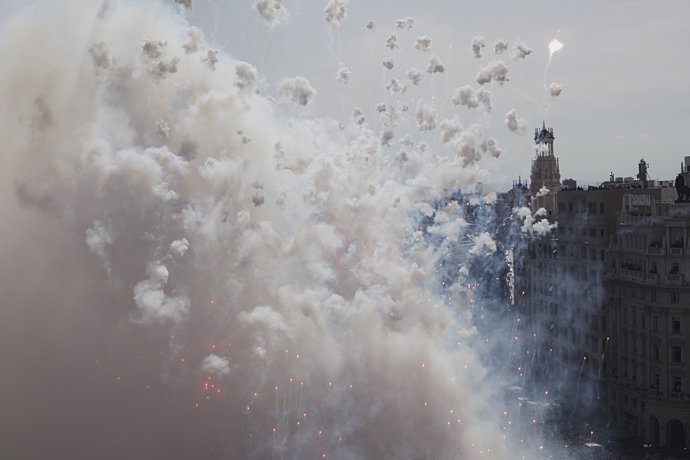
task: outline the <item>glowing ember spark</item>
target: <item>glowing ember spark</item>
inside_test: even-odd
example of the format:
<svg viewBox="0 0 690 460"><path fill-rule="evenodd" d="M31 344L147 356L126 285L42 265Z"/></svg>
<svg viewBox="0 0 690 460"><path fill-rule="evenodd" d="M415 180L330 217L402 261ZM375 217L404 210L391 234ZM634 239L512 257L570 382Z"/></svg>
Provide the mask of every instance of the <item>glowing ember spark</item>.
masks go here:
<svg viewBox="0 0 690 460"><path fill-rule="evenodd" d="M555 39L550 42L548 46L550 54L549 58L550 57L553 56L554 53L562 49L564 45L564 44L556 39Z"/></svg>

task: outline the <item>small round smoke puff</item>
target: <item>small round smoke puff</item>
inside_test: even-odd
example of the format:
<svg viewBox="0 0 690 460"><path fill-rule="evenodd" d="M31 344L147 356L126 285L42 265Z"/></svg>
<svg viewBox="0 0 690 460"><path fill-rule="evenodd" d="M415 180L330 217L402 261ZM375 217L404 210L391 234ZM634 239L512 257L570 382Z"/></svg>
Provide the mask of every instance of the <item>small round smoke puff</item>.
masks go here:
<svg viewBox="0 0 690 460"><path fill-rule="evenodd" d="M549 86L549 88L548 88L550 96L555 97L559 96L561 94L562 90L562 84L554 82L552 82Z"/></svg>

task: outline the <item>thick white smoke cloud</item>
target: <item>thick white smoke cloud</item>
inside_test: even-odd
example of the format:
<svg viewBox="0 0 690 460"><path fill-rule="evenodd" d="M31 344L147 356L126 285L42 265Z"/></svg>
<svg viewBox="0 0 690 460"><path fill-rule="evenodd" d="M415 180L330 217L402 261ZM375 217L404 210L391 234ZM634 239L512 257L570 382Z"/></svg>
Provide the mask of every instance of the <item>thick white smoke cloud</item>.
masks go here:
<svg viewBox="0 0 690 460"><path fill-rule="evenodd" d="M430 130L437 124L436 108L421 102L415 116L392 103L379 106L384 128L373 132L360 109L352 111L352 122L286 116L311 102L319 88L300 76L257 88L264 78L251 63L239 61L188 24L175 2L122 2L105 10L79 1L44 3L10 20L0 33L0 49L7 65L0 75L1 112L3 213L2 271L3 323L20 325L21 333L1 334L2 348L23 351L4 360L8 375L0 385L15 400L3 406L12 443L0 446L5 458L323 458L487 458L513 458L494 415L499 382L489 376L472 346L475 333L468 304L458 300L450 307L438 286L437 267L445 254L418 232L418 214L456 190L471 187L488 172L462 170L499 149L474 126L463 130L457 121L442 121L441 140L452 144L450 155L442 155L421 140L436 133L415 133L399 147L392 132L400 114ZM432 235L455 243L466 224L456 203L437 215ZM284 22L287 12L279 1L256 1L257 11L269 25ZM329 1L325 19L336 26L346 17L345 2ZM438 58L430 63L431 73L445 70ZM398 81L388 89L400 96L406 87ZM298 106L275 103L280 94ZM333 85L333 62L326 76ZM480 250L492 250L487 239ZM46 441L35 443L36 432Z"/></svg>

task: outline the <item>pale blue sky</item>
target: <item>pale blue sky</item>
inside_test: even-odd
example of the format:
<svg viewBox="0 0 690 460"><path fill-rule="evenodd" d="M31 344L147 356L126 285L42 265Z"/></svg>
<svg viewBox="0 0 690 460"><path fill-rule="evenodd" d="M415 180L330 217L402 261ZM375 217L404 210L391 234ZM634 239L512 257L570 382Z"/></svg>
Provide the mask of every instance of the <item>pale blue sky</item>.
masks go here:
<svg viewBox="0 0 690 460"><path fill-rule="evenodd" d="M690 155L690 2L685 0L577 1L459 1L441 0L417 1L349 0L347 19L337 28L324 22L324 0L282 0L290 15L288 22L269 28L254 8L254 0L195 0L193 10L184 13L192 23L203 29L212 46L219 47L237 59L250 62L260 71L265 93L277 97L276 87L283 77L305 76L320 93L309 107L296 109L284 103L282 109L295 117L328 116L348 122L352 108L361 107L373 129L382 129L373 109L377 102L411 105L410 119L418 99L432 100L439 111L439 119L456 115L466 124L481 122L484 135L495 137L505 152L499 160L484 159L481 166L496 171L496 183L509 184L518 176L529 176L533 128L541 125L543 119L556 130L556 153L560 160L562 177L595 182L607 179L611 170L618 176L634 176L640 157L648 160L652 178L674 179L684 155ZM479 88L474 76L480 68L496 58L491 51L497 39L527 44L534 52L519 63L505 55L511 81L503 86L485 85L493 94L493 111L487 115L454 106L449 102L455 88L467 84ZM405 80L405 70L414 65L423 70L432 54L438 54L448 70L431 78L427 73L419 88L409 87L404 97L393 98L383 87L393 77ZM529 127L522 136L508 131L504 124L505 113L514 107ZM413 124L396 129L397 139L409 133L417 140L436 141L439 132L418 133ZM346 87L334 81L340 61L352 69L352 80ZM475 59L469 46L473 36L484 36L487 46L481 59ZM555 37L565 44L545 73L548 56L547 44ZM431 53L417 52L413 46L416 37L427 34L433 40ZM27 3L14 0L0 2L0 18ZM562 83L564 92L551 100L543 87L551 82ZM410 30L395 29L396 18L415 17L415 26ZM385 47L385 39L393 32L401 44L395 51ZM392 71L384 69L380 61L391 56L397 65ZM364 25L371 19L378 23L373 33Z"/></svg>
<svg viewBox="0 0 690 460"><path fill-rule="evenodd" d="M690 154L690 26L690 2L682 0L616 1L440 1L349 1L348 18L337 28L324 22L324 1L283 0L291 15L289 22L272 27L266 26L253 7L253 0L227 2L208 0L196 0L189 19L203 28L207 36L237 58L255 64L270 91L282 77L300 75L308 78L320 93L312 106L301 111L300 116L329 115L346 121L353 107L360 106L373 122L373 104L391 99L382 87L392 76L405 80L404 72L410 64L423 69L431 54L437 53L448 70L416 88L409 89L405 97L412 103L419 98L433 99L444 115L459 114L464 122L481 121L486 134L497 138L505 152L500 160L485 161L485 166L497 169L498 182L509 184L512 178L529 175L533 128L541 124L543 118L554 127L562 177L594 181L606 180L611 170L618 176L634 176L640 157L648 160L652 178L673 179L684 156ZM497 39L525 42L534 52L520 63L504 56L512 80L504 86L486 85L494 97L494 108L488 117L452 106L448 101L454 88L467 84L479 88L474 77L479 68L496 58L491 51ZM547 112L544 108L544 73L548 57L547 45L555 37L566 46L555 55L546 75L546 85L553 81L563 84L563 94L553 99ZM527 134L519 135L509 132L502 121L506 112L513 107L528 122ZM352 69L352 82L344 87L333 80L340 61ZM484 37L487 44L482 59L473 58L469 43L476 34ZM432 53L420 53L413 48L414 39L422 34L432 37ZM395 29L395 19L411 16L417 21L411 30ZM397 34L401 47L392 51L384 46L389 34ZM383 68L380 60L389 56L401 64L390 71ZM369 19L377 21L377 29L371 32L364 26Z"/></svg>

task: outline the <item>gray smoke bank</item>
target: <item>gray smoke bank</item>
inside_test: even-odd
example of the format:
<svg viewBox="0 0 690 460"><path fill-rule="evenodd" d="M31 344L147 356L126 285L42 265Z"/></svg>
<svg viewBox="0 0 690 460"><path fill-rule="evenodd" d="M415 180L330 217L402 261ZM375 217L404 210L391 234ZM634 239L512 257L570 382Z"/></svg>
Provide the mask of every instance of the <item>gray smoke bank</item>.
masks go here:
<svg viewBox="0 0 690 460"><path fill-rule="evenodd" d="M475 58L482 58L481 49L486 46L485 42L484 37L479 36L475 36L472 40L471 45L472 50Z"/></svg>
<svg viewBox="0 0 690 460"><path fill-rule="evenodd" d="M283 96L288 98L298 105L306 106L316 94L316 90L311 85L304 77L297 76L297 77L284 79L279 86L279 91Z"/></svg>
<svg viewBox="0 0 690 460"><path fill-rule="evenodd" d="M493 61L481 69L476 76L476 81L481 85L489 83L494 80L500 84L502 84L508 81L508 68L503 61Z"/></svg>
<svg viewBox="0 0 690 460"><path fill-rule="evenodd" d="M419 51L424 51L422 52L430 51L431 49L431 38L425 35L426 36L423 36L417 37L415 44L415 48Z"/></svg>
<svg viewBox="0 0 690 460"><path fill-rule="evenodd" d="M182 6L186 9L192 9L193 5L193 1L191 0L175 0L175 4L176 3Z"/></svg>
<svg viewBox="0 0 690 460"><path fill-rule="evenodd" d="M350 68L341 63L336 74L336 81L339 83L344 84L348 84L351 78L351 73Z"/></svg>
<svg viewBox="0 0 690 460"><path fill-rule="evenodd" d="M0 458L198 459L333 458L488 458L513 458L494 413L501 382L487 372L472 344L481 342L470 320L472 308L463 298L449 306L438 286L437 268L446 254L417 233L420 212L455 190L474 186L460 167L482 153L477 136L464 131L457 158L436 154L418 139L403 165L379 144L389 136L361 125L343 131L334 120L288 117L291 109L253 91L260 76L251 64L236 61L219 46L215 72L209 71L205 46L186 54L189 26L175 2L125 1L99 21L97 4L80 0L42 3L2 24L0 50L4 60L0 81L0 115L1 232L0 323L14 325L0 335L4 378L0 379L1 429ZM300 77L287 80L281 92L298 104L307 104L315 91ZM101 71L89 50L101 42L113 57L113 65ZM436 236L457 238L462 218L449 210L445 229ZM177 72L164 79L149 69L178 58Z"/></svg>
<svg viewBox="0 0 690 460"><path fill-rule="evenodd" d="M347 18L347 0L329 0L326 5L324 9L326 22L336 25L338 25Z"/></svg>
<svg viewBox="0 0 690 460"><path fill-rule="evenodd" d="M441 73L445 71L445 67L440 60L441 59L437 56L433 56L430 60L427 66L426 70L427 72L432 74L437 73Z"/></svg>
<svg viewBox="0 0 690 460"><path fill-rule="evenodd" d="M267 24L272 26L280 24L286 21L289 17L289 12L283 5L281 0L255 0L255 6L259 14Z"/></svg>
<svg viewBox="0 0 690 460"><path fill-rule="evenodd" d="M562 91L562 84L554 82L551 82L548 88L549 92L549 94L553 97L555 97L560 95Z"/></svg>
<svg viewBox="0 0 690 460"><path fill-rule="evenodd" d="M423 75L422 71L414 67L411 68L406 71L406 75L410 81L413 85L418 85L421 81L423 77Z"/></svg>
<svg viewBox="0 0 690 460"><path fill-rule="evenodd" d="M513 55L513 59L517 61L525 59L526 57L532 53L532 50L522 43L517 43Z"/></svg>
<svg viewBox="0 0 690 460"><path fill-rule="evenodd" d="M494 45L494 54L498 55L502 55L505 51L507 51L509 47L509 43L507 41L501 40L497 40Z"/></svg>
<svg viewBox="0 0 690 460"><path fill-rule="evenodd" d="M382 62L382 64L386 69L390 70L394 67L394 63L393 58L389 57L386 57Z"/></svg>
<svg viewBox="0 0 690 460"><path fill-rule="evenodd" d="M487 112L491 110L491 93L483 88L475 91L469 84L456 89L451 100L454 105L460 106L464 106L470 109L476 108L481 105Z"/></svg>
<svg viewBox="0 0 690 460"><path fill-rule="evenodd" d="M515 109L511 109L506 113L505 118L505 124L509 131L516 133L525 133L527 125L525 121L520 117Z"/></svg>

